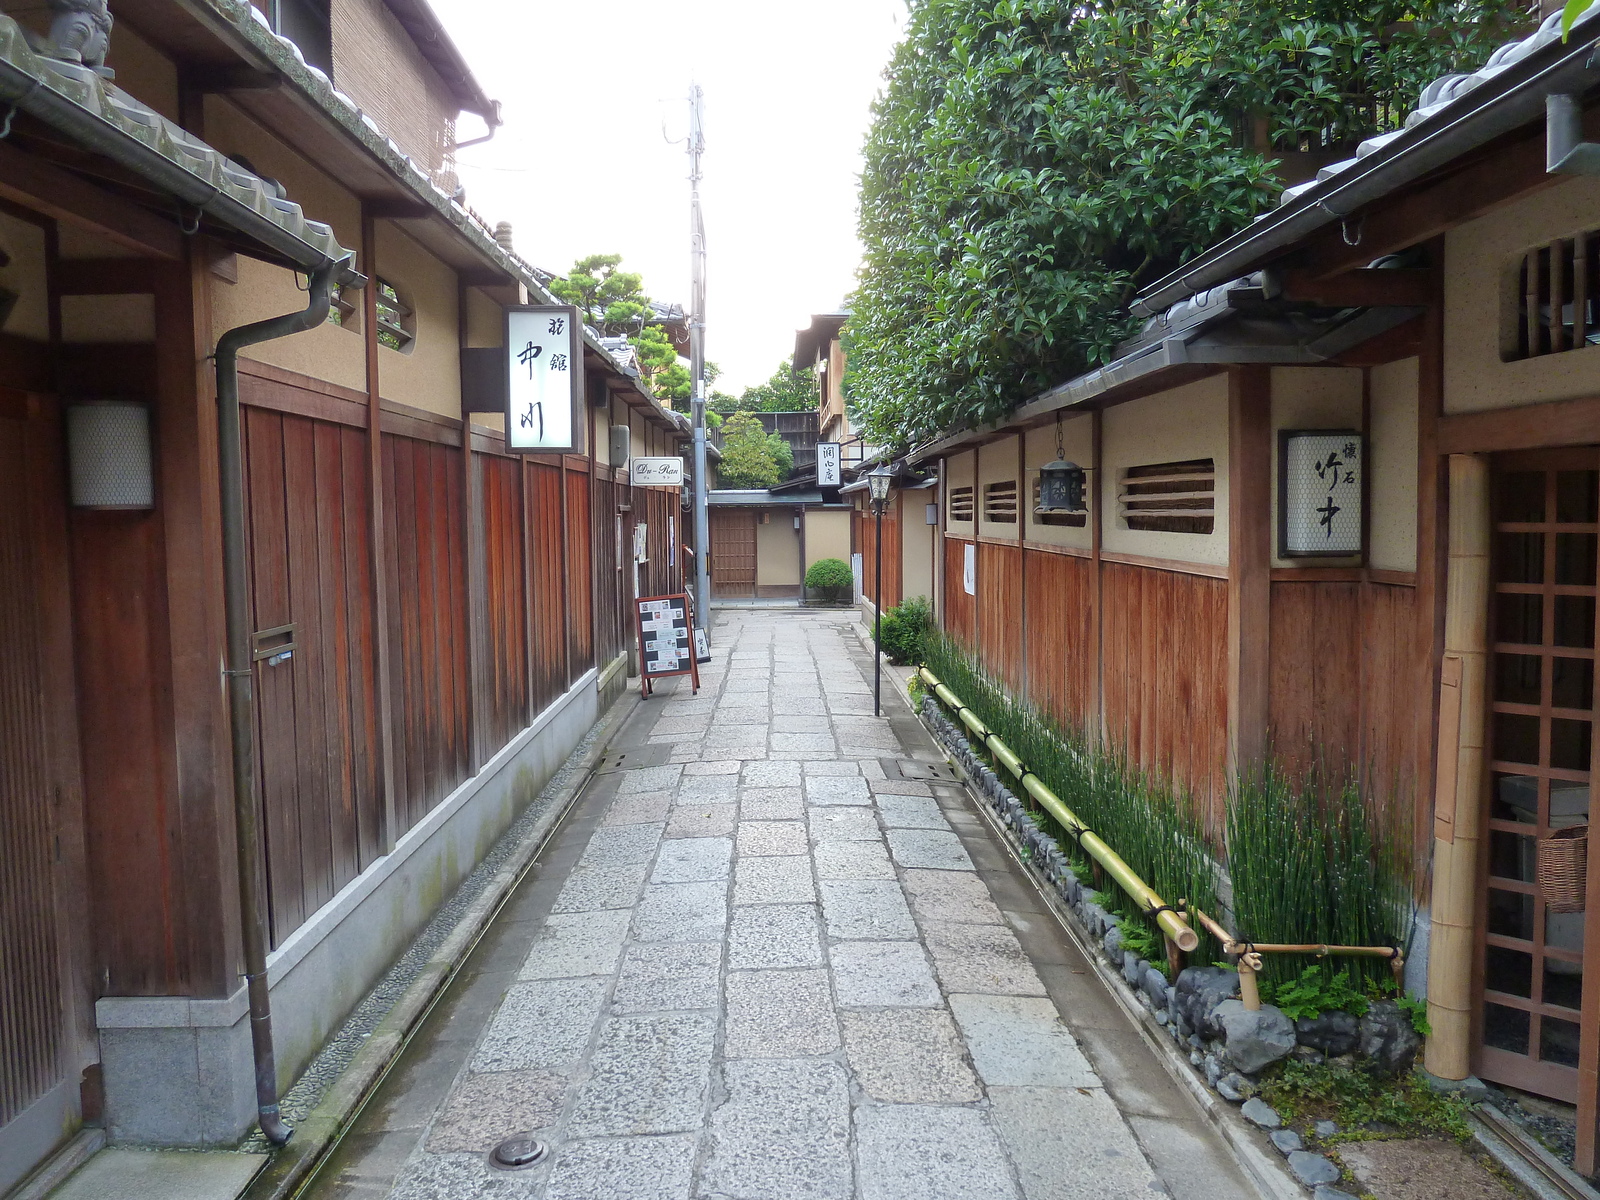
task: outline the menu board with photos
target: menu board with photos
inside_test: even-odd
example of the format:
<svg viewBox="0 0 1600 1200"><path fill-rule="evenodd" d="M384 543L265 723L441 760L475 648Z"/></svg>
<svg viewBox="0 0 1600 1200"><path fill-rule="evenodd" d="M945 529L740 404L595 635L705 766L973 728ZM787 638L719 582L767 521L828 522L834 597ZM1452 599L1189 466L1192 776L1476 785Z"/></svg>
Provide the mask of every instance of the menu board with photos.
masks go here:
<svg viewBox="0 0 1600 1200"><path fill-rule="evenodd" d="M641 664L641 690L647 696L650 692L650 681L655 678L686 674L692 675L694 691L698 691L699 681L690 615L690 603L687 594L640 598L637 602L637 616Z"/></svg>

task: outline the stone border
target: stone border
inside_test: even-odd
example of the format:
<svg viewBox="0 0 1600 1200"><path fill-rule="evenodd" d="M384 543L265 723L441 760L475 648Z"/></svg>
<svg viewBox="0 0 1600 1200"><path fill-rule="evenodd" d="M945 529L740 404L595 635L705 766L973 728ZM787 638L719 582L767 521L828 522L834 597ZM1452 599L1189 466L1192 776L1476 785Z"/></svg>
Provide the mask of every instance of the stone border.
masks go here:
<svg viewBox="0 0 1600 1200"><path fill-rule="evenodd" d="M640 700L630 689L617 698L599 724L597 735L573 766L572 774L545 812L465 911L341 1074L332 1081L319 1103L296 1127L294 1138L278 1152L244 1192L239 1200L279 1200L300 1190L324 1163L407 1046L411 1038L456 977L459 970L582 793L604 752Z"/></svg>

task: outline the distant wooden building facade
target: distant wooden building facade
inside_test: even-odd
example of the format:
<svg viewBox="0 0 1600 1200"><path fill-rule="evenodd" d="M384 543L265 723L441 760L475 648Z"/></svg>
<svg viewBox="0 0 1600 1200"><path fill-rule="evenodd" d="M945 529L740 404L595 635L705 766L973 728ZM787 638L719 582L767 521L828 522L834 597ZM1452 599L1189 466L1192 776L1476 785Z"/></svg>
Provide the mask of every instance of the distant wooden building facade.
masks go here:
<svg viewBox="0 0 1600 1200"><path fill-rule="evenodd" d="M611 426L630 425L634 454L675 454L687 425L591 343L580 453L509 455L497 418L463 418L461 350L501 345L504 307L542 298L536 276L452 196L453 121L461 108L495 114L424 3L333 0L295 46L237 0L126 0L109 37L116 85L48 43L51 14L39 3L0 16L0 101L15 112L0 152L0 1192L10 1188L88 1121L116 1139L182 1145L231 1144L255 1119L223 656L223 574L214 347L224 330L307 307L306 274L342 263L329 321L243 350L239 372L262 861L279 1084L288 1084L625 686L632 592L677 588L678 490L634 487L608 456ZM137 475L144 456L148 494L83 496L72 464ZM94 407L113 400L127 418L105 443L93 444ZM631 569L626 551L643 523L648 553Z"/></svg>

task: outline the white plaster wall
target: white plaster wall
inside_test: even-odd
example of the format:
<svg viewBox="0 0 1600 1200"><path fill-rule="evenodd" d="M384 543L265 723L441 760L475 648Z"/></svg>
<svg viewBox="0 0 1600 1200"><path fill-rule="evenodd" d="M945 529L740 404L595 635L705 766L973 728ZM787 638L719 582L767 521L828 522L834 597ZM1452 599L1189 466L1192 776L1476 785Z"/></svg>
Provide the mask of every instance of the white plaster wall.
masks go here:
<svg viewBox="0 0 1600 1200"><path fill-rule="evenodd" d="M1418 446L1418 359L1411 358L1372 368L1370 384L1369 481L1371 512L1369 516L1369 565L1382 570L1415 571L1417 566Z"/></svg>
<svg viewBox="0 0 1600 1200"><path fill-rule="evenodd" d="M947 533L953 536L967 538L975 536L977 530L976 517L982 498L974 494L974 521L959 521L950 519L948 498L952 490L958 487L975 485L977 456L975 451L968 451L951 457L945 460L943 488Z"/></svg>
<svg viewBox="0 0 1600 1200"><path fill-rule="evenodd" d="M1228 557L1228 381L1223 373L1184 386L1110 407L1102 415L1102 468L1098 491L1106 513L1101 544L1105 551L1224 566ZM1136 466L1201 458L1213 458L1216 473L1214 531L1210 535L1135 530L1127 528L1119 513L1117 498L1125 471Z"/></svg>
<svg viewBox="0 0 1600 1200"><path fill-rule="evenodd" d="M841 509L809 509L804 513L806 569L821 559L832 558L849 563L851 555L851 512Z"/></svg>
<svg viewBox="0 0 1600 1200"><path fill-rule="evenodd" d="M977 451L977 476L976 501L978 532L984 536L1014 540L1018 539L1021 529L1019 523L992 522L984 519L984 493L986 486L992 483L1009 480L1019 482L1019 437L1011 436L979 447ZM1019 510L1023 505L1023 498L1019 490Z"/></svg>
<svg viewBox="0 0 1600 1200"><path fill-rule="evenodd" d="M1053 422L1026 432L1025 471L1022 496L1026 523L1026 541L1084 549L1092 548L1092 511L1083 527L1042 524L1034 512L1034 489L1039 479L1039 467L1057 458L1056 426ZM1092 417L1086 413L1065 419L1061 422L1061 447L1067 460L1086 468L1092 466ZM1092 471L1086 481L1085 502L1093 509L1095 500L1094 477Z"/></svg>
<svg viewBox="0 0 1600 1200"><path fill-rule="evenodd" d="M1600 179L1574 177L1449 231L1445 240L1444 313L1444 411L1452 414L1600 394L1600 345L1518 361L1502 362L1502 352L1514 339L1519 267L1525 251L1600 226Z"/></svg>
<svg viewBox="0 0 1600 1200"><path fill-rule="evenodd" d="M927 524L926 510L935 493L934 489L902 491L900 513L902 548L902 599L920 596L931 598L934 593L933 576L935 527Z"/></svg>

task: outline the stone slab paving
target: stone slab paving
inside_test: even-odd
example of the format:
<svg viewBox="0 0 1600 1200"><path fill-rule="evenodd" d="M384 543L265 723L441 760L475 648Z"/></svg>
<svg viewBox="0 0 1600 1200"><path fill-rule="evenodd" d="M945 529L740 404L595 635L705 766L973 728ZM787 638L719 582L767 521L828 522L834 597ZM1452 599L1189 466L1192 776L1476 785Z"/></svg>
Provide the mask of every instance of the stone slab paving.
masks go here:
<svg viewBox="0 0 1600 1200"><path fill-rule="evenodd" d="M479 1196L609 1200L1034 1200L1253 1196L1192 1115L1173 1112L1152 1058L1125 1103L1102 1076L1059 985L1062 970L1087 975L1074 950L1038 942L1046 923L994 862L957 789L894 778L897 759L941 757L928 741L905 746L905 706L886 688L897 722L871 716L870 666L845 613L724 612L700 695L676 680L634 714L636 744L670 747L669 763L601 776L581 804L589 811L543 882L542 910L526 915L516 958L497 964L458 1006L482 1009L481 1025L450 1015L412 1075L438 1092L431 1118L379 1119L354 1137L334 1195L440 1200ZM512 1134L536 1134L551 1150L539 1167L510 1173L489 1166L487 1151ZM377 1110L412 1113L423 1101L389 1094ZM1080 1015L1105 1039L1104 1009L1086 1001ZM1128 1070L1134 1054L1125 1043L1113 1069ZM1162 1165L1181 1146L1183 1163Z"/></svg>

